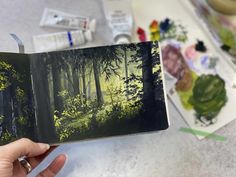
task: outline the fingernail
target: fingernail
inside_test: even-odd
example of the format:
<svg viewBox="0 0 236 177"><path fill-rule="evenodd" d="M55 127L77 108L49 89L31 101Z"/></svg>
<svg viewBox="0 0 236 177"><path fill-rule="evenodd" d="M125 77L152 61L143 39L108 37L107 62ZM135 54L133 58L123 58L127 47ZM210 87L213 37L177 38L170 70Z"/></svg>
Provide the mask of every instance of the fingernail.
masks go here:
<svg viewBox="0 0 236 177"><path fill-rule="evenodd" d="M62 154L66 160L68 159L68 155L66 154Z"/></svg>
<svg viewBox="0 0 236 177"><path fill-rule="evenodd" d="M38 142L39 147L44 150L48 150L50 147L50 145L49 144L39 143Z"/></svg>

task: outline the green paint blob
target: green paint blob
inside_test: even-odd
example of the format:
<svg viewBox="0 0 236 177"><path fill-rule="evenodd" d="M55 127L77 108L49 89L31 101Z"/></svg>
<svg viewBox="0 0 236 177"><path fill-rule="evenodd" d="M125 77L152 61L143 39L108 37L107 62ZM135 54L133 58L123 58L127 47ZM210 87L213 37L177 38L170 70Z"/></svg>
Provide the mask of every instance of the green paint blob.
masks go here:
<svg viewBox="0 0 236 177"><path fill-rule="evenodd" d="M203 117L208 120L210 121L215 117L216 117L223 107L227 101L226 89L225 88L225 83L223 79L221 79L219 75L201 75L196 81L193 90L193 95L190 97L189 102L193 107L196 112L197 118L199 118Z"/></svg>

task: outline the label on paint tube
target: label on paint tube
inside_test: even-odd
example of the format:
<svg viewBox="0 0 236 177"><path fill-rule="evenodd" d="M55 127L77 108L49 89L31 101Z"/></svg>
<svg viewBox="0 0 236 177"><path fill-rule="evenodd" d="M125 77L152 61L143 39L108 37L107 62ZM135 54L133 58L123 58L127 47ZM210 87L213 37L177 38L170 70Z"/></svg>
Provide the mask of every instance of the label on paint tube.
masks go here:
<svg viewBox="0 0 236 177"><path fill-rule="evenodd" d="M87 17L77 16L70 14L66 13L56 10L46 8L44 11L40 24L40 26L53 27L67 29L75 29L85 31L89 30L93 32L95 32L96 25L96 21L95 20L91 20Z"/></svg>
<svg viewBox="0 0 236 177"><path fill-rule="evenodd" d="M131 0L103 0L103 4L106 17L109 26L112 31L113 35L114 42L117 44L120 43L129 43L131 39L132 34L133 22L132 11L131 4Z"/></svg>
<svg viewBox="0 0 236 177"><path fill-rule="evenodd" d="M73 31L63 32L48 34L33 36L33 40L35 51L36 52L46 52L60 50L66 49L79 46L80 45L84 44L88 41L92 41L92 36L90 31L82 32L84 31L76 30L78 31Z"/></svg>

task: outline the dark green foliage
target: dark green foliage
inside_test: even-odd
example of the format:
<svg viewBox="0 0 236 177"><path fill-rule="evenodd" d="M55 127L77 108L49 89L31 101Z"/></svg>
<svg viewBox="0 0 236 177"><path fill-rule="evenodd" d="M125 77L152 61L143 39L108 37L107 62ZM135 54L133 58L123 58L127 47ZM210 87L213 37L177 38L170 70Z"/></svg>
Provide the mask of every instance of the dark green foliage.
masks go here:
<svg viewBox="0 0 236 177"><path fill-rule="evenodd" d="M193 94L189 101L193 106L196 112L197 116L197 117L200 121L204 119L205 119L211 123L212 119L215 118L227 101L227 98L225 86L225 82L217 75L201 75L196 81L195 85L193 89Z"/></svg>
<svg viewBox="0 0 236 177"><path fill-rule="evenodd" d="M73 94L68 90L63 90L59 94L63 101L64 108L63 112L55 111L54 118L57 132L61 141L65 141L72 140L76 137L83 138L88 138L121 134L125 134L140 131L147 129L150 124L154 127L156 127L155 121L151 119L156 119L158 107L164 103L164 96L162 87L161 70L160 64L158 42L148 43L135 45L135 44L128 45L114 46L107 48L99 48L86 49L79 53L72 54L77 60L80 58L78 70L81 74L78 75L79 78L83 77L83 73L86 77L82 78L83 82L87 82L90 77L94 77L95 84L96 97L85 97L87 87L83 88L85 90L77 94ZM75 62L67 60L71 68L75 67ZM118 83L112 83L110 80L118 78ZM150 121L147 125L142 123ZM133 72L131 72L129 67L132 67ZM144 76L148 69L148 75ZM102 87L106 86L106 91ZM82 69L87 71L86 73Z"/></svg>
<svg viewBox="0 0 236 177"><path fill-rule="evenodd" d="M82 139L102 137L163 129L167 128L167 124L159 56L159 47L157 42L152 43L149 42L145 43L91 48L80 50L73 50L29 55L30 59L25 55L21 55L25 58L21 60L9 59L1 61L0 66L0 133L1 143L8 142L21 137L28 137L34 140L51 143L71 141ZM33 86L34 94L33 98L31 87ZM33 83L31 84L31 75ZM37 133L37 137L33 136Z"/></svg>
<svg viewBox="0 0 236 177"><path fill-rule="evenodd" d="M57 112L56 111L54 117L56 129L61 141L69 140L76 136L81 137L86 136L86 138L92 137L99 134L95 134L99 132L101 133L104 132L115 134L117 133L117 129L111 129L116 126L119 127L119 123L124 123L128 120L137 118L141 105L137 105L135 106L129 103L123 104L122 101L116 98L112 100L111 104L104 104L101 106L99 106L96 100L88 100L84 102L80 99L82 95L78 95L74 97L69 96L68 92L64 91L61 94L64 100L65 105L65 109L62 113L60 117L57 116ZM110 90L110 100L114 95L119 96L117 94L118 92L114 90ZM120 92L119 90L119 94L123 94ZM125 131L130 131L128 130L122 130ZM99 135L102 136L103 134Z"/></svg>
<svg viewBox="0 0 236 177"><path fill-rule="evenodd" d="M33 139L36 138L28 132L32 133L34 129L34 121L32 118L34 115L34 111L32 103L32 92L28 88L28 84L30 85L29 65L29 61L27 57L21 56L18 58L19 62L15 61L15 56L8 54L2 54L0 61L0 144L4 144L12 141L20 137L29 137Z"/></svg>

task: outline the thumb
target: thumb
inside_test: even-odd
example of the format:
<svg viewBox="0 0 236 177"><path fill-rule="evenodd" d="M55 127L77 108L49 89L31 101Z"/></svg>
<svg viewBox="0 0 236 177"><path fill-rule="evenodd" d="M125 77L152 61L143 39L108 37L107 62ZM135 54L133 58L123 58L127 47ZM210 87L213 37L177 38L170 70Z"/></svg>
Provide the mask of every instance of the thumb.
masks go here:
<svg viewBox="0 0 236 177"><path fill-rule="evenodd" d="M18 159L18 158L23 156L32 157L40 155L45 153L50 147L48 144L38 143L36 143L28 139L24 138L21 139L4 146L2 146L2 152L5 152L1 155L12 162L13 162Z"/></svg>
<svg viewBox="0 0 236 177"><path fill-rule="evenodd" d="M66 155L60 154L62 155L60 155L57 157L56 158L48 167L37 175L37 177L55 177L62 168L64 165L66 161Z"/></svg>

